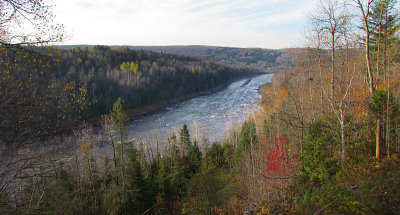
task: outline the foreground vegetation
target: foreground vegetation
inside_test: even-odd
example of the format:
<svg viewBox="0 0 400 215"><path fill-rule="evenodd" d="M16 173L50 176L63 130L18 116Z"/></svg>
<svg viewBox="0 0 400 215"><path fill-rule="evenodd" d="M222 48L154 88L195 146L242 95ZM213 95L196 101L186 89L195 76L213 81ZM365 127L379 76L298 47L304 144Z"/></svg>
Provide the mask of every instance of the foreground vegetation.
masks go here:
<svg viewBox="0 0 400 215"><path fill-rule="evenodd" d="M399 185L396 179L400 177L399 160L399 119L399 89L400 48L398 31L399 27L398 6L397 1L354 1L350 2L338 1L321 1L312 17L312 25L307 39L310 46L299 59L299 64L296 70L282 72L274 77L272 84L265 88L263 99L264 107L262 113L267 119L268 128L275 137L284 136L288 138L289 144L298 155L298 166L296 174L291 175L289 182L285 184L285 195L276 204L267 204L269 208L286 213L315 214L396 214L400 212L398 191Z"/></svg>

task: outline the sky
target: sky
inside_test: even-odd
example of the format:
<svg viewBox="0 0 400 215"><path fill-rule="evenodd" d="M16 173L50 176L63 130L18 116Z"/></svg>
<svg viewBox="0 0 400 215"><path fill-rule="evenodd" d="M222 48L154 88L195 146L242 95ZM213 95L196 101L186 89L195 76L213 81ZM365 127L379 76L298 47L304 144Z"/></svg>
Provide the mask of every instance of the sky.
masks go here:
<svg viewBox="0 0 400 215"><path fill-rule="evenodd" d="M308 20L307 15L315 8L316 0L54 0L56 18L57 22L63 24L70 37L62 44L118 45L142 45L146 46L153 45L202 45L236 47L245 48L249 47L270 48L274 49L283 48L300 47L303 40L302 32L307 24Z"/></svg>

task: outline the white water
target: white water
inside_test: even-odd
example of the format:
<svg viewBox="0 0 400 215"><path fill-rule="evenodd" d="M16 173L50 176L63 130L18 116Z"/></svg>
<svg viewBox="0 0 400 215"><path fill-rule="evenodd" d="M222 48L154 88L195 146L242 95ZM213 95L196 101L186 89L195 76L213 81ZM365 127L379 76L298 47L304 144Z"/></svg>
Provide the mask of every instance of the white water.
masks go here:
<svg viewBox="0 0 400 215"><path fill-rule="evenodd" d="M243 79L231 84L226 88L218 92L198 97L173 105L169 106L164 109L145 115L135 118L126 129L131 139L137 139L148 138L155 133L160 137L165 140L167 135L171 135L174 130L181 127L185 122L191 128L194 122L204 128L204 132L210 142L222 139L225 132L230 129L231 125L236 122L243 122L251 112L255 110L257 106L257 102L260 97L258 93L258 88L263 84L271 81L272 73ZM250 83L246 84L247 79L250 79Z"/></svg>

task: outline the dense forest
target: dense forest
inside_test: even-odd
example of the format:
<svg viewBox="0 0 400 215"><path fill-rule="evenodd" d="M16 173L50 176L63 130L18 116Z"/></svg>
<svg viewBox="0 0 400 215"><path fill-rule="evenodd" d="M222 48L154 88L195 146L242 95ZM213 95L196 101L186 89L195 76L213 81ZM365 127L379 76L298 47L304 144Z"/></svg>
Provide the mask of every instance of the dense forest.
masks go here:
<svg viewBox="0 0 400 215"><path fill-rule="evenodd" d="M257 68L246 66L230 66L212 61L201 60L193 57L139 50L137 51L126 48L112 48L106 46L78 47L69 50L62 49L59 62L57 65L57 75L56 79L60 79L74 82L85 86L89 98L93 103L86 113L94 116L110 112L113 103L120 97L127 101L127 108L137 108L155 104L167 104L185 98L212 90L217 87L223 86L232 81L246 76L253 75L261 71Z"/></svg>
<svg viewBox="0 0 400 215"><path fill-rule="evenodd" d="M11 47L3 46L1 57L1 93L0 128L4 135L0 139L4 147L17 146L27 141L31 143L34 138L44 138L49 135L60 134L80 126L83 121L97 122L102 114L109 113L114 102L120 97L124 99L131 115L141 114L161 108L165 105L205 93L224 86L234 80L248 76L260 73L259 69L243 66L230 66L186 56L158 53L150 51L138 51L127 49L102 46L87 47L83 49L60 50L49 47Z"/></svg>
<svg viewBox="0 0 400 215"><path fill-rule="evenodd" d="M247 66L254 67L267 72L273 72L282 69L295 68L297 64L296 56L301 52L302 48L282 49L277 50L256 48L242 48L220 47L192 45L194 46L122 46L125 48L136 50L146 50L167 53L189 56L217 62L228 65ZM83 48L88 46L80 45L71 45L67 46L57 46L61 49ZM112 46L116 48L122 48L119 46Z"/></svg>
<svg viewBox="0 0 400 215"><path fill-rule="evenodd" d="M272 71L280 68L280 66L295 66L296 62L290 62L293 64L287 64L287 60L288 56L294 56L289 49L278 50L255 48L241 48L223 47L201 46L133 46L128 47L134 49L143 49L156 51L160 51L168 53L172 53L191 56L195 57L199 57L203 59L210 60L230 65L245 65L259 68L265 71L273 72Z"/></svg>
<svg viewBox="0 0 400 215"><path fill-rule="evenodd" d="M104 86L98 92L89 78L101 77L100 68L87 63L88 75L79 67L62 66L60 76L80 81L78 86L74 81L43 82L43 76L54 76L50 69L59 62L48 56L68 54L75 62L82 50L61 52L44 47L41 53L2 39L1 95L3 112L0 117L18 116L17 121L3 120L1 133L14 142L16 147L1 156L0 179L0 212L6 214L268 214L400 214L400 157L400 75L400 47L398 3L394 0L355 0L350 2L321 0L311 17L311 25L306 38L308 46L298 55L296 68L284 70L274 75L273 82L263 87L260 108L237 129L232 129L224 140L200 147L203 141L192 138L186 124L176 133L171 133L164 147L148 139L140 142L129 141L124 124L129 120L129 102L121 98L116 99L109 113L102 116L100 129L85 125L75 129L73 133L41 140L37 132L47 137L58 119L65 123L81 116L75 113L87 106L87 96L100 96ZM124 59L115 63L120 74L136 75L141 67L138 62ZM98 46L96 51L88 49L85 55L100 60L106 55L94 54L110 48ZM171 55L162 55L185 59L190 62L190 58ZM195 73L197 69L191 65L188 71ZM136 56L140 52L126 50ZM114 81L126 83L124 78ZM64 76L65 71L73 76ZM114 73L112 69L104 75ZM141 83L146 80L134 79Z"/></svg>

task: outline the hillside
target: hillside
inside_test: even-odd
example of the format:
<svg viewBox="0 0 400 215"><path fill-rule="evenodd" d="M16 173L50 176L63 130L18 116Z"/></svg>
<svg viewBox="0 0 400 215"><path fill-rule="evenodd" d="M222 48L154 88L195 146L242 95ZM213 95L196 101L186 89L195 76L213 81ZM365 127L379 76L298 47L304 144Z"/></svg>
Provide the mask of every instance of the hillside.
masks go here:
<svg viewBox="0 0 400 215"><path fill-rule="evenodd" d="M400 18L398 0L319 0L312 13L305 40L308 48L275 50L196 46L150 47L62 46L58 49L47 45L65 38L62 26L54 26L50 3L40 0L4 0L0 9L0 214L122 214L126 215L195 214L361 214L400 214ZM167 19L162 28L157 23L162 21L162 9L150 14L141 4L121 4L125 10L102 10L92 13L91 9L101 6L81 1L85 13L112 20L114 14L121 15L113 28L109 28L110 22L101 22L101 31L117 38L125 31L148 33L168 43L167 29L184 36L183 28ZM284 9L286 4L275 0L278 17L258 5L258 1L236 1L233 6L242 9L253 8L245 13L263 21L250 20L254 27L260 26L279 36L284 35L265 25L263 17L288 29L296 25L299 9L311 7L303 2L293 10ZM191 100L189 108L174 107L149 115L150 127L140 118L131 123L130 110L157 107L225 86L236 79L257 74L264 74L255 86L253 79L241 80L228 87L228 91L209 99ZM226 1L210 10L208 3L188 8L185 1L175 1L184 3L192 15L174 14L190 23L184 28L199 28L190 17L198 17L218 27L218 21L193 10L226 11L242 26L248 22L236 15L240 10L225 10ZM261 91L258 108L241 123L226 120L236 113L248 113L245 109L256 102L238 102L253 97L245 91L255 95ZM211 129L228 128L222 140L213 140L203 127ZM129 133L129 128L153 132L145 138ZM142 28L130 22L120 23L121 19L127 20L128 16L144 24ZM281 69L272 75L265 73L268 68ZM155 22L148 26L144 21L154 15ZM174 121L182 125L172 129L167 126ZM213 118L212 123L201 125L204 118ZM155 2L149 7L153 12L161 2ZM191 112L200 112L199 117L191 118ZM224 31L221 37L237 35ZM30 26L38 32L24 31ZM91 27L96 27L93 22L101 19L91 19ZM88 37L94 41L101 34ZM274 5L267 2L266 6L272 10ZM171 8L184 12L174 4ZM124 24L120 32L117 24Z"/></svg>
<svg viewBox="0 0 400 215"><path fill-rule="evenodd" d="M123 48L112 48L105 46L96 46L92 47L67 49L62 50L47 48L43 49L33 48L4 48L0 60L5 62L2 66L3 71L19 71L11 73L3 73L1 87L4 91L1 103L0 119L1 125L0 129L2 133L0 143L5 146L16 145L22 142L35 140L30 135L45 137L80 125L83 120L97 121L101 115L109 113L114 103L119 97L126 101L127 108L133 110L130 114L135 115L159 109L168 104L172 103L214 90L242 77L249 76L260 73L260 70L244 66L230 66L187 56ZM22 107L23 111L14 107ZM27 138L17 137L21 135Z"/></svg>
<svg viewBox="0 0 400 215"><path fill-rule="evenodd" d="M248 48L238 48L226 47L210 46L191 45L187 46L112 46L115 47L123 47L135 50L145 50L168 53L188 56L210 60L228 65L243 65L255 67L264 71L273 72L281 69L294 68L297 62L297 54L303 50L299 48L272 50L274 49ZM80 45L74 45L72 46L60 46L60 48L65 48L70 49L76 47L84 48L92 46Z"/></svg>
<svg viewBox="0 0 400 215"><path fill-rule="evenodd" d="M119 96L127 101L128 108L138 108L159 103L164 104L197 94L212 90L217 87L222 86L238 78L255 74L261 71L257 69L246 66L230 66L187 56L149 51L139 50L135 50L124 48L113 48L105 46L95 46L82 49L78 48L74 48L69 50L63 50L61 56L57 69L59 78L77 82L85 85L89 93L89 97L92 101L96 101L92 109L96 114L103 113L108 113L114 102Z"/></svg>

